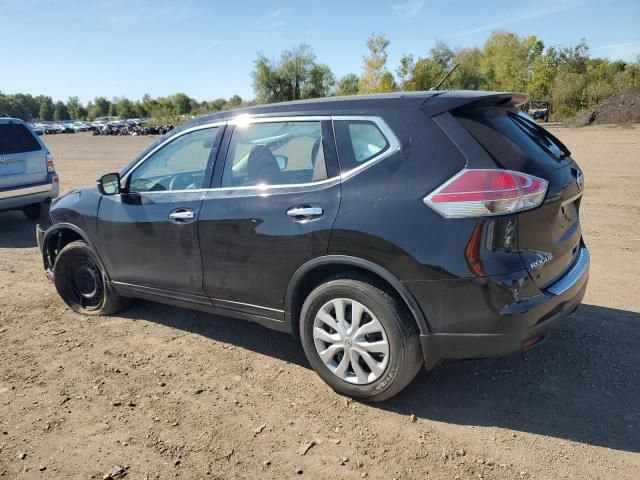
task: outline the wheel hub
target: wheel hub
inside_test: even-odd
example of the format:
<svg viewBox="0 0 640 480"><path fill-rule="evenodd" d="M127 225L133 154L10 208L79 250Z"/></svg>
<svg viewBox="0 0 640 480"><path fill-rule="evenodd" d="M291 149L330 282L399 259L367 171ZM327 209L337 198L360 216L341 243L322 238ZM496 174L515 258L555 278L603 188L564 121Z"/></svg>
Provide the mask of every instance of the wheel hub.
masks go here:
<svg viewBox="0 0 640 480"><path fill-rule="evenodd" d="M382 324L370 310L362 304L352 299L344 298L338 298L328 302L320 308L314 321L313 333L314 345L319 356L329 370L341 379L352 384L363 385L372 383L382 376L388 366L390 349L386 332Z"/></svg>
<svg viewBox="0 0 640 480"><path fill-rule="evenodd" d="M100 271L93 261L88 258L84 258L76 267L73 273L72 287L83 307L89 309L96 307L102 300L104 290L102 278Z"/></svg>

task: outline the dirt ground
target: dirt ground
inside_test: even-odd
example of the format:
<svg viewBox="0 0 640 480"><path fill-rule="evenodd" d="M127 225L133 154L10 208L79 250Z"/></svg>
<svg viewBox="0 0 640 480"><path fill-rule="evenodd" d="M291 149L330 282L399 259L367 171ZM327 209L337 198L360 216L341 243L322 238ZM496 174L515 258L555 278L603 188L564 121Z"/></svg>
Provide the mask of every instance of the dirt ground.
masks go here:
<svg viewBox="0 0 640 480"><path fill-rule="evenodd" d="M0 213L0 478L103 478L118 465L129 479L162 478L226 478L543 479L640 479L640 296L637 292L640 280L640 127L595 127L579 129L554 128L553 132L567 144L585 171L586 188L582 209L584 235L592 253L591 281L582 307L540 347L508 358L446 363L430 374L421 372L412 385L393 400L369 406L334 394L309 367L294 339L250 323L139 301L114 318L88 318L73 313L61 302L43 273L33 233L35 222L25 220L20 213ZM43 137L54 155L63 190L93 182L98 175L117 169L152 140L147 137L95 137L77 134Z"/></svg>

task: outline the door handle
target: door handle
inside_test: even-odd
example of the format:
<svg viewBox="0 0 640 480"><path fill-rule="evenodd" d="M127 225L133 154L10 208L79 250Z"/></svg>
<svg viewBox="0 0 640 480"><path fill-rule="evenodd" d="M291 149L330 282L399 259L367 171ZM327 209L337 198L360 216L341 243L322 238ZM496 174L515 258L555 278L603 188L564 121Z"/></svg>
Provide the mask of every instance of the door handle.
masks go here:
<svg viewBox="0 0 640 480"><path fill-rule="evenodd" d="M195 214L193 210L187 209L179 209L172 211L169 215L169 219L175 223L189 223L186 221L195 219Z"/></svg>
<svg viewBox="0 0 640 480"><path fill-rule="evenodd" d="M323 215L324 212L322 208L318 207L293 207L286 212L288 216L298 219L307 219L313 217L317 217Z"/></svg>

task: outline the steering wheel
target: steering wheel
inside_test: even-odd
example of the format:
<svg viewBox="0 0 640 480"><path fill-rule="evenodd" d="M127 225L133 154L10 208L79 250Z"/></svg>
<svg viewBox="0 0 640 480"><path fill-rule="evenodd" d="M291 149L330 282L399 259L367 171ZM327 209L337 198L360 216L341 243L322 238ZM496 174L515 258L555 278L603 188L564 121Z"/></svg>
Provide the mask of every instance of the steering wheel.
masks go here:
<svg viewBox="0 0 640 480"><path fill-rule="evenodd" d="M182 190L191 189L195 187L195 182L193 181L193 177L189 174L178 174L172 178L169 184L169 190Z"/></svg>

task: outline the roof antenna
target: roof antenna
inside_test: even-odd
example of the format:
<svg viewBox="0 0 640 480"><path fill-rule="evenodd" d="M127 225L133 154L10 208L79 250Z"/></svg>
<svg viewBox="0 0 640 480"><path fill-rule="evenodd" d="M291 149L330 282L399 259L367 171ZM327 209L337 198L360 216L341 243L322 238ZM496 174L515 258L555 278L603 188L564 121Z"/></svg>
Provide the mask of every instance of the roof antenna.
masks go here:
<svg viewBox="0 0 640 480"><path fill-rule="evenodd" d="M450 70L440 81L437 85L430 88L429 91L432 91L439 90L440 87L447 79L456 69L459 65L459 63L456 63Z"/></svg>

